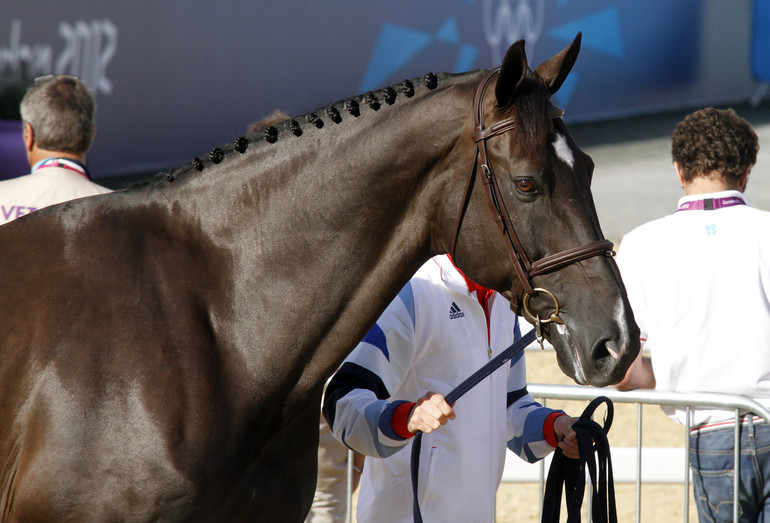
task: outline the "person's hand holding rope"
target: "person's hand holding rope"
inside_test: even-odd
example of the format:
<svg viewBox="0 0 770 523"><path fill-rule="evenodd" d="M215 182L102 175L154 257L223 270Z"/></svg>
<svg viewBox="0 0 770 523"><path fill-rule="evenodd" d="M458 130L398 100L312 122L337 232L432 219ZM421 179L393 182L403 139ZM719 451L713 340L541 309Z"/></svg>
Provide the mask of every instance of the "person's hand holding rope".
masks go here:
<svg viewBox="0 0 770 523"><path fill-rule="evenodd" d="M553 425L554 433L558 442L557 446L567 458L576 459L580 457L577 438L577 435L573 428L574 423L580 419L566 415L563 415L556 418Z"/></svg>
<svg viewBox="0 0 770 523"><path fill-rule="evenodd" d="M416 402L409 415L407 425L407 429L414 434L420 431L427 434L439 428L450 420L455 420L455 414L452 406L447 403L443 395L429 391Z"/></svg>

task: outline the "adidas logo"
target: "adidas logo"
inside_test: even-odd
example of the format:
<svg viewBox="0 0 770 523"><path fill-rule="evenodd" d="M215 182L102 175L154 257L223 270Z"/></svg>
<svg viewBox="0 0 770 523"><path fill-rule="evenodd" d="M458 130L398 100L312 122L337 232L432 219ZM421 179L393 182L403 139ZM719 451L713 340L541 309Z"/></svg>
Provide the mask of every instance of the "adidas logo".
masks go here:
<svg viewBox="0 0 770 523"><path fill-rule="evenodd" d="M449 318L451 319L455 319L459 318L464 317L464 314L460 309L455 302L452 302L451 307L450 305Z"/></svg>

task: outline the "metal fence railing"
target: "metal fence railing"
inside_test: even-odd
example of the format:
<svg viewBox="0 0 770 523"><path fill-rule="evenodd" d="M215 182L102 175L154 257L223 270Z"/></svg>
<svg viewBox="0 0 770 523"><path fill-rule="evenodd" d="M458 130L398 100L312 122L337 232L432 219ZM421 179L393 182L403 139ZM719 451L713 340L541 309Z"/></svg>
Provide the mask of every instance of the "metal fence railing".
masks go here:
<svg viewBox="0 0 770 523"><path fill-rule="evenodd" d="M673 406L682 406L685 410L688 423L684 428L684 458L679 453L667 454L675 459L684 459L681 483L684 484L684 522L689 522L690 460L690 447L689 442L691 409L698 407L728 409L735 411L737 420L743 414L751 412L770 423L770 409L745 396L716 393L682 393L645 389L622 392L612 388L599 388L583 386L531 383L527 386L530 394L545 405L547 400L564 400L589 401L599 396L606 396L616 403L629 404L636 404L636 440L633 481L636 486L635 522L639 523L641 518L642 456L643 452L642 439L642 405ZM348 457L348 472L347 523L353 522L352 497L352 451ZM739 477L740 463L740 426L736 424L734 429L735 445L734 456L735 468L734 477ZM540 485L540 520L542 517L542 498L544 490L546 471L546 460L540 460L539 465L539 473L536 479ZM738 501L739 485L736 480L733 487L733 521L738 521ZM590 521L590 510L586 511L586 521ZM590 498L583 506L590 507ZM658 451L679 449L655 449ZM613 447L613 460L615 456ZM666 481L672 481L669 477Z"/></svg>
<svg viewBox="0 0 770 523"><path fill-rule="evenodd" d="M685 428L684 476L681 480L684 484L684 521L689 522L689 459L690 410L695 407L708 407L735 410L737 420L743 414L750 412L761 417L770 424L770 410L752 399L743 396L714 393L682 393L653 390L639 390L623 392L610 388L597 388L572 385L528 384L528 389L534 398L541 400L574 400L589 401L598 396L606 396L616 403L637 404L637 432L635 481L636 485L636 523L641 519L642 448L642 405L666 405L683 407L686 412L687 424ZM740 457L740 425L735 423L734 438L735 436L734 456L735 468L734 477L739 477ZM738 492L739 484L735 481L733 493L733 520L738 521ZM542 508L542 493L544 489L545 467L542 463L540 467L541 506ZM586 518L590 522L590 513ZM589 501L585 506L591 506Z"/></svg>
<svg viewBox="0 0 770 523"><path fill-rule="evenodd" d="M770 410L753 400L744 396L713 393L682 393L653 390L639 390L623 392L610 388L599 388L571 385L561 385L532 383L527 386L531 395L545 404L547 400L566 400L589 401L599 396L606 396L616 403L637 404L636 450L634 480L636 487L636 496L635 521L639 523L641 518L642 456L643 452L642 439L642 405L662 405L681 406L685 408L688 422L685 429L683 477L681 481L684 485L684 522L689 522L689 492L690 488L689 457L690 410L694 407L708 407L735 410L736 418L747 412L753 413L770 423ZM346 521L353 522L352 505L352 451L348 457L348 511ZM546 471L545 466L546 460L540 460L539 465L540 517L542 517L542 505ZM736 469L733 477L739 477L740 433L738 424L735 424L735 443L734 459ZM733 520L738 522L738 482L734 482L733 495ZM586 511L586 521L590 521L590 510ZM590 507L590 498L583 506Z"/></svg>

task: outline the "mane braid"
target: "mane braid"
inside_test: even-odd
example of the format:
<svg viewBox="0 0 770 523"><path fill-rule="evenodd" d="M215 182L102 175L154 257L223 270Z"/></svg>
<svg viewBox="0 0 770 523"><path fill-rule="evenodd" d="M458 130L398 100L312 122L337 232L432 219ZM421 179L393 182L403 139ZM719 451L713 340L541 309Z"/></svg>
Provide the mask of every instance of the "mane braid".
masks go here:
<svg viewBox="0 0 770 523"><path fill-rule="evenodd" d="M425 84L428 89L431 90L435 89L437 87L438 81L437 77L434 73L430 72L425 75L424 76Z"/></svg>
<svg viewBox="0 0 770 523"><path fill-rule="evenodd" d="M345 107L350 114L357 118L360 116L360 111L358 103L354 99L350 99L345 102Z"/></svg>
<svg viewBox="0 0 770 523"><path fill-rule="evenodd" d="M235 150L242 154L245 153L246 150L249 144L249 143L248 139L243 136L241 136L235 140L233 145Z"/></svg>
<svg viewBox="0 0 770 523"><path fill-rule="evenodd" d="M392 105L396 100L396 92L394 88L392 87L387 87L384 91L384 98L385 102L389 105Z"/></svg>
<svg viewBox="0 0 770 523"><path fill-rule="evenodd" d="M370 92L365 95L364 100L368 106L372 109L376 111L380 109L380 104L375 94Z"/></svg>
<svg viewBox="0 0 770 523"><path fill-rule="evenodd" d="M323 120L315 113L310 113L306 118L308 122L309 123L316 126L319 129L323 128L324 124Z"/></svg>
<svg viewBox="0 0 770 523"><path fill-rule="evenodd" d="M337 124L341 123L342 119L340 114L336 107L332 106L328 106L330 107L327 107L326 112L330 119L336 124Z"/></svg>
<svg viewBox="0 0 770 523"><path fill-rule="evenodd" d="M214 148L209 154L209 158L214 164L218 164L222 161L224 157L224 153L223 149L219 148Z"/></svg>
<svg viewBox="0 0 770 523"><path fill-rule="evenodd" d="M404 94L407 98L411 98L415 93L414 86L412 82L408 80L403 80L399 86Z"/></svg>
<svg viewBox="0 0 770 523"><path fill-rule="evenodd" d="M265 140L269 143L275 143L278 138L278 132L275 126L269 126L264 129L263 134L264 132Z"/></svg>

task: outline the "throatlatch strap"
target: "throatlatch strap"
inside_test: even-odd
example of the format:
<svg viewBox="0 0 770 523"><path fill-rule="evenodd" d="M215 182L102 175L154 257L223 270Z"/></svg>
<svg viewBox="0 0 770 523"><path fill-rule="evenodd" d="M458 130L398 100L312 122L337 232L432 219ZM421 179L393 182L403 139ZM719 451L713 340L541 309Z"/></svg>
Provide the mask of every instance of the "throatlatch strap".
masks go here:
<svg viewBox="0 0 770 523"><path fill-rule="evenodd" d="M536 334L534 328L462 382L445 396L446 402L452 406L458 399L502 365L514 357L535 340ZM418 498L419 458L420 453L422 432L418 432L413 439L411 454L411 473L413 496L413 517L415 523L423 523Z"/></svg>
<svg viewBox="0 0 770 523"><path fill-rule="evenodd" d="M551 523L559 521L562 490L564 488L568 516L567 523L581 523L581 509L585 488L586 466L590 475L592 495L592 513L591 522L596 523L617 523L617 514L615 501L614 484L609 444L606 435L612 423L614 409L612 401L608 397L601 396L596 398L589 404L573 427L576 432L580 455L580 459L570 459L564 456L560 448L556 448L546 483L542 515L542 523ZM607 403L607 413L603 427L591 419L594 411L601 403Z"/></svg>

